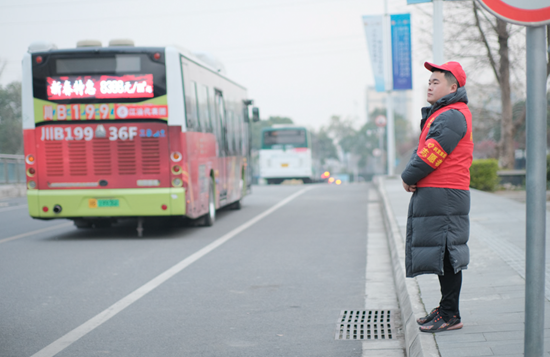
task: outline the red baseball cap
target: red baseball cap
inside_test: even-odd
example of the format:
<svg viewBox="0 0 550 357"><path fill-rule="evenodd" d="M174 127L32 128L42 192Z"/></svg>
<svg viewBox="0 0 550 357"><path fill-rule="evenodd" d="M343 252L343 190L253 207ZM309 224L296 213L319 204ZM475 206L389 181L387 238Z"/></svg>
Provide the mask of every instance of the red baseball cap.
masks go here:
<svg viewBox="0 0 550 357"><path fill-rule="evenodd" d="M436 65L432 63L426 62L424 64L425 68L433 72L433 69L438 69L451 72L457 80L460 87L464 86L466 83L466 75L462 67L458 62L451 61L445 63L441 65Z"/></svg>

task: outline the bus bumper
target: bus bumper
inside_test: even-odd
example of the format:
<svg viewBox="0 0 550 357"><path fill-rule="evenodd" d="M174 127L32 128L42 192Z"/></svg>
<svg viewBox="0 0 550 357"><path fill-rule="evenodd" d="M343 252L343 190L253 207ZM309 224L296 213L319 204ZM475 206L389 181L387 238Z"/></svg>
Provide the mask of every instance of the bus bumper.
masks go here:
<svg viewBox="0 0 550 357"><path fill-rule="evenodd" d="M129 217L152 216L184 216L186 212L185 188L144 188L142 189L86 189L64 190L26 190L30 217L47 219L60 218L95 217ZM54 208L58 204L61 208L61 212L55 213ZM109 206L102 206L101 202L108 202ZM47 213L43 208L47 206ZM167 206L165 211L163 205Z"/></svg>

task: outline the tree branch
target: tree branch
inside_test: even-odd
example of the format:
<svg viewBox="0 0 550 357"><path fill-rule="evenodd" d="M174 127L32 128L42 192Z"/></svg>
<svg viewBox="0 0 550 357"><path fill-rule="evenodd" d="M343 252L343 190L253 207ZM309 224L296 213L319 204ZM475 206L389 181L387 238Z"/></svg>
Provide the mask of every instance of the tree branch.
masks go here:
<svg viewBox="0 0 550 357"><path fill-rule="evenodd" d="M487 40L480 23L478 13L478 8L476 3L474 0L473 6L474 4L473 8L475 19L475 23L480 33L480 35L485 46L487 51L489 60L495 76L500 86L501 82L501 79L498 72L494 58Z"/></svg>
<svg viewBox="0 0 550 357"><path fill-rule="evenodd" d="M486 12L482 10L481 12L484 17L488 23L489 23L493 30L493 31L498 32L497 28L493 23L487 16ZM475 3L475 0L474 1L474 7L477 7Z"/></svg>

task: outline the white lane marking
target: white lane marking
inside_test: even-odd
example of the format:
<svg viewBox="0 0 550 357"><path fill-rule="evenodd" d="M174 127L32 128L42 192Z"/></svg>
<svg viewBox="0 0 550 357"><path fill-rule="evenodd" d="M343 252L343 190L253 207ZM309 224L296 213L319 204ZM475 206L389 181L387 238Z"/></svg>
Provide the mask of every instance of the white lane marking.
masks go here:
<svg viewBox="0 0 550 357"><path fill-rule="evenodd" d="M70 226L73 224L71 223L66 223L62 224L37 230L10 237L8 238L0 239L0 244L3 243L21 238L22 238L33 235L48 231L57 229Z"/></svg>
<svg viewBox="0 0 550 357"><path fill-rule="evenodd" d="M307 187L297 192L278 203L269 209L229 232L175 265L151 280L128 295L124 297L100 313L36 353L30 357L50 357L54 356L129 306L144 296L193 263L206 255L232 238L291 201L313 187Z"/></svg>
<svg viewBox="0 0 550 357"><path fill-rule="evenodd" d="M0 212L3 212L15 210L23 208L27 208L28 206L27 204L23 204L23 205L10 206L2 208L0 208Z"/></svg>

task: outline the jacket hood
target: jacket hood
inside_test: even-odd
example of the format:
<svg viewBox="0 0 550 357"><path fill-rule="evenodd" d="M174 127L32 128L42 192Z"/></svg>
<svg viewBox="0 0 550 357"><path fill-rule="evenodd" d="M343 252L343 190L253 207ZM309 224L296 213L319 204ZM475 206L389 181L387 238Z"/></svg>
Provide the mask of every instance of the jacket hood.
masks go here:
<svg viewBox="0 0 550 357"><path fill-rule="evenodd" d="M422 108L422 118L425 119L431 115L434 112L440 109L445 106L453 104L459 102L463 102L467 105L468 101L467 95L465 87L459 87L456 92L451 93L441 98L435 103L431 106Z"/></svg>

